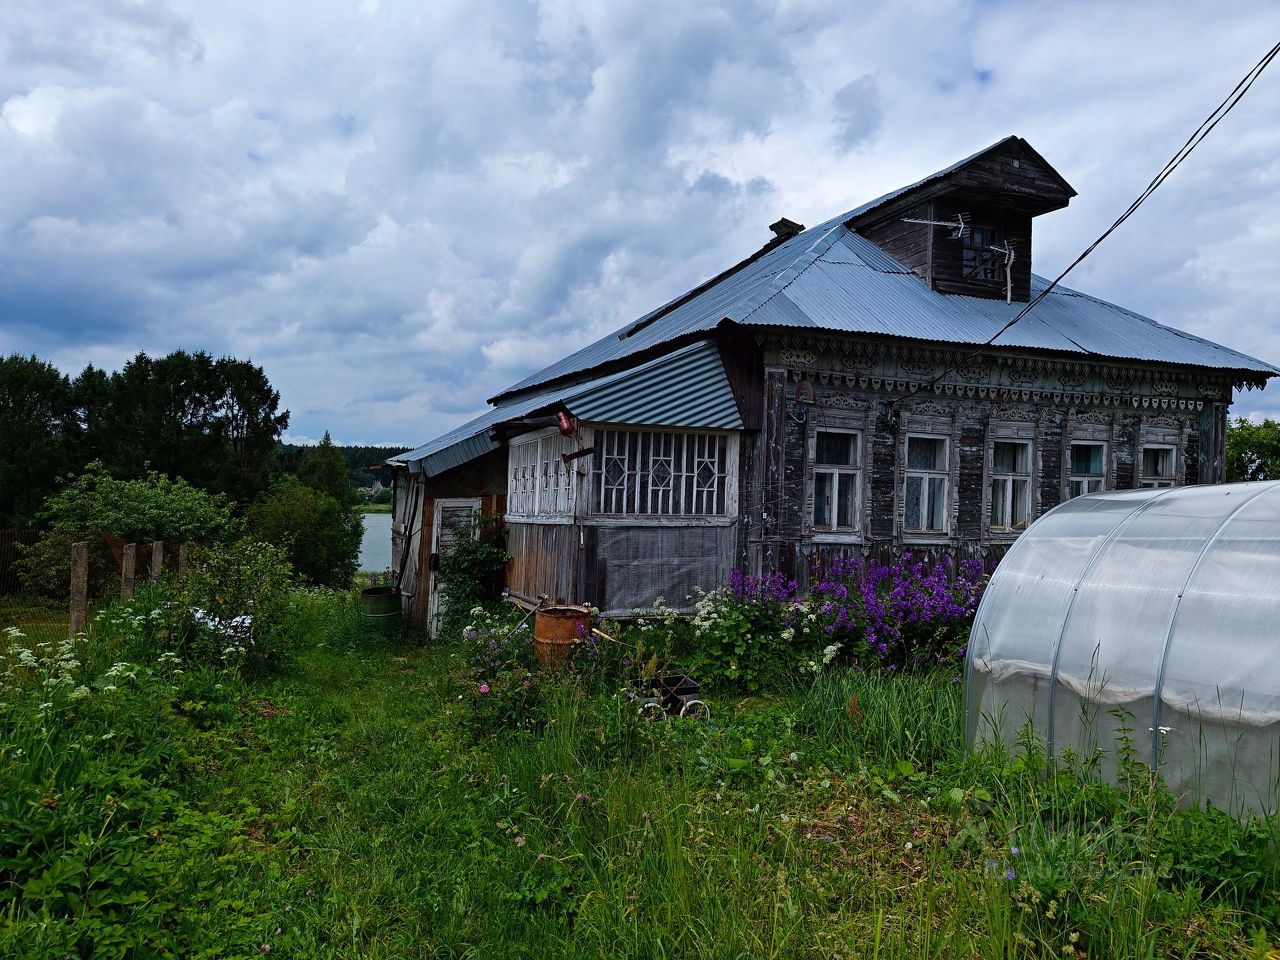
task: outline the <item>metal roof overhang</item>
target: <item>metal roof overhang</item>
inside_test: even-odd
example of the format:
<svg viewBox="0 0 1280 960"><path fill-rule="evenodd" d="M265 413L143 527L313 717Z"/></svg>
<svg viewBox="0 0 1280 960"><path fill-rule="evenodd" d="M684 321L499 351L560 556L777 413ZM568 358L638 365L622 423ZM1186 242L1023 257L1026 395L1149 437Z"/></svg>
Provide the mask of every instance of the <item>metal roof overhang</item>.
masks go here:
<svg viewBox="0 0 1280 960"><path fill-rule="evenodd" d="M705 340L684 347L633 368L588 381L514 399L408 453L387 461L431 477L487 454L502 445L493 435L496 428L564 410L585 422L661 427L736 430L744 426L716 344Z"/></svg>

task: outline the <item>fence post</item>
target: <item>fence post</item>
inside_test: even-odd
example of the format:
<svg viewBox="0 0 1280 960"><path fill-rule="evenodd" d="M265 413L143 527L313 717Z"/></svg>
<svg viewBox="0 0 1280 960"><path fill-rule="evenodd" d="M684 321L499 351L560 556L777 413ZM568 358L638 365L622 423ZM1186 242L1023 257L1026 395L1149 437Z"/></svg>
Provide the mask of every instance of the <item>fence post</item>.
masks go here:
<svg viewBox="0 0 1280 960"><path fill-rule="evenodd" d="M185 543L179 545L177 555L177 578L181 579L185 576L188 560L188 545Z"/></svg>
<svg viewBox="0 0 1280 960"><path fill-rule="evenodd" d="M137 545L133 543L128 543L123 546L121 569L121 587L120 594L122 599L130 599L133 595L135 590Z"/></svg>
<svg viewBox="0 0 1280 960"><path fill-rule="evenodd" d="M163 572L164 552L165 549L164 542L157 540L152 545L151 563L149 573L150 578L153 583L157 582Z"/></svg>
<svg viewBox="0 0 1280 960"><path fill-rule="evenodd" d="M87 608L88 542L77 542L72 545L71 558L71 583L68 637L84 632L86 626Z"/></svg>

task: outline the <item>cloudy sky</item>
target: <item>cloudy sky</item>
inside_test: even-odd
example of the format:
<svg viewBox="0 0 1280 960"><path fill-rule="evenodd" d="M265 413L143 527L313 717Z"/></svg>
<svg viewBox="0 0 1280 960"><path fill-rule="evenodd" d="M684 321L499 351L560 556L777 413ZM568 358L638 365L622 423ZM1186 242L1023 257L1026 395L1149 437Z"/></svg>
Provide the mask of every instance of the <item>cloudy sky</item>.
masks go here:
<svg viewBox="0 0 1280 960"><path fill-rule="evenodd" d="M486 396L748 255L770 237L766 225L782 215L811 225L1014 133L1027 138L1080 192L1068 209L1037 220L1035 271L1052 276L1114 218L1280 34L1280 5L1271 0L1218 3L811 2L324 0L6 0L0 60L0 352L37 353L73 373L89 362L114 369L138 350L204 349L260 362L293 414L290 437L418 444L482 410ZM1280 361L1280 67L1275 67L1138 215L1070 277L1068 284L1273 362ZM1240 398L1239 412L1280 416L1280 387Z"/></svg>

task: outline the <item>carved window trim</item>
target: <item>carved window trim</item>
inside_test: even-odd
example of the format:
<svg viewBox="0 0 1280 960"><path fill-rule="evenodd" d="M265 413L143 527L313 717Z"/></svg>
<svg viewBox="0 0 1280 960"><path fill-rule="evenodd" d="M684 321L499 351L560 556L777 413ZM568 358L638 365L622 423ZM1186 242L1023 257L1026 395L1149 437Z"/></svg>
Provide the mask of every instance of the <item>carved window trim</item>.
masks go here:
<svg viewBox="0 0 1280 960"><path fill-rule="evenodd" d="M951 432L934 432L913 431L903 434L901 450L902 481L898 497L904 538L944 538L949 536L952 528L953 496L955 485L953 464L955 445ZM929 469L909 466L909 455L912 440L937 440L943 443L943 467ZM912 480L920 480L918 510L923 525L917 527L907 527L907 508L911 493ZM933 481L941 481L940 491L941 505L940 512L942 527L929 527L925 518L933 513L932 507L938 498L939 486Z"/></svg>
<svg viewBox="0 0 1280 960"><path fill-rule="evenodd" d="M1183 485L1184 480L1182 433L1176 426L1143 424L1139 428L1133 468L1134 488L1166 488ZM1153 475L1146 470L1145 453L1149 450L1169 451L1170 471L1168 475Z"/></svg>
<svg viewBox="0 0 1280 960"><path fill-rule="evenodd" d="M818 397L818 404L811 412L805 438L805 498L803 519L804 533L816 543L842 544L863 543L868 527L872 451L870 413L865 402L847 405L829 402L845 394ZM823 468L816 464L817 432L857 434L859 446L855 497L855 528L824 528L814 526L816 473Z"/></svg>

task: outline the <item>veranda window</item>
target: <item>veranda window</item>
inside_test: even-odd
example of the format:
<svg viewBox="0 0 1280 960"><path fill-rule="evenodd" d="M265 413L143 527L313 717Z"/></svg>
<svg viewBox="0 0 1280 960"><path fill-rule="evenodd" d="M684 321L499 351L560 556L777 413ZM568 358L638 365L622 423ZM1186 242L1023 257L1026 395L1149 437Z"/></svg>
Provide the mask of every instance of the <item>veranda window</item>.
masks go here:
<svg viewBox="0 0 1280 960"><path fill-rule="evenodd" d="M1030 442L1016 441L994 441L992 448L992 463L990 481L990 526L993 531L1019 531L1025 529L1030 509L1031 447Z"/></svg>
<svg viewBox="0 0 1280 960"><path fill-rule="evenodd" d="M573 468L563 460L562 455L575 449L572 441L555 432L515 441L509 447L508 461L509 465L507 515L511 517L569 517L573 515L576 496Z"/></svg>
<svg viewBox="0 0 1280 960"><path fill-rule="evenodd" d="M1068 498L1074 498L1086 494L1098 492L1104 489L1105 475L1106 445L1100 442L1072 442L1070 450L1070 468L1068 486Z"/></svg>
<svg viewBox="0 0 1280 960"><path fill-rule="evenodd" d="M852 431L819 430L815 434L813 496L813 530L822 532L855 531L859 526L858 509L859 471L861 452L860 434Z"/></svg>
<svg viewBox="0 0 1280 960"><path fill-rule="evenodd" d="M948 444L947 438L909 435L906 441L906 470L904 490L904 526L907 531L943 533L947 528Z"/></svg>
<svg viewBox="0 0 1280 960"><path fill-rule="evenodd" d="M1147 445L1142 447L1140 458L1139 487L1150 488L1171 487L1175 486L1175 447L1163 445Z"/></svg>
<svg viewBox="0 0 1280 960"><path fill-rule="evenodd" d="M593 459L593 512L605 515L672 516L726 516L737 505L733 504L735 440L730 435L668 431L596 429Z"/></svg>

